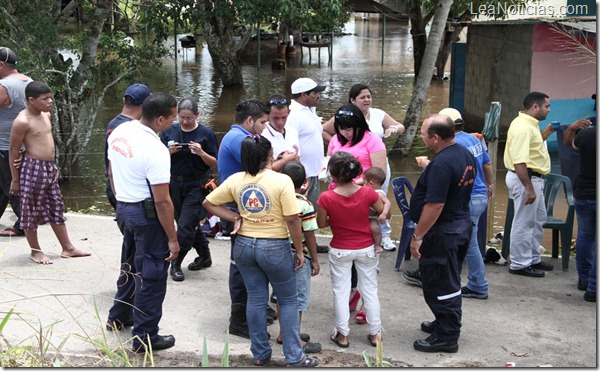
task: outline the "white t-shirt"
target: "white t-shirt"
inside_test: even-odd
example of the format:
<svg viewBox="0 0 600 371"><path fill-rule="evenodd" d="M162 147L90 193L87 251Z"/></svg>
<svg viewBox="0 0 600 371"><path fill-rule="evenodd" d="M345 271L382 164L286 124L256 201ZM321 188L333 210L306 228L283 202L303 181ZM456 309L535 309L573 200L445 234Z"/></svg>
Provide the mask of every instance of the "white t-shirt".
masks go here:
<svg viewBox="0 0 600 371"><path fill-rule="evenodd" d="M138 202L150 197L150 189L146 181L147 178L151 185L166 184L170 183L170 157L167 147L161 142L159 137L153 130L136 120L132 120L122 124L112 131L107 140L108 146L108 158L111 164L116 199L121 202Z"/></svg>
<svg viewBox="0 0 600 371"><path fill-rule="evenodd" d="M276 158L280 153L284 151L295 152L294 145L299 149L300 147L298 134L296 130L292 127L288 127L287 122L284 127L285 131L285 137L281 133L277 131L273 128L267 123L261 135L266 138L270 141L273 149L273 157ZM298 155L300 155L300 151L298 151Z"/></svg>
<svg viewBox="0 0 600 371"><path fill-rule="evenodd" d="M383 110L375 108L369 108L369 120L367 120L368 125L371 132L382 138L384 134L383 121L386 113Z"/></svg>
<svg viewBox="0 0 600 371"><path fill-rule="evenodd" d="M322 118L316 115L316 107L307 107L300 104L293 99L290 105L290 113L287 119L286 127L293 127L298 133L300 148L302 155L299 161L304 165L307 177L311 177L318 176L321 169L322 163L324 156L324 144L322 136L323 127L321 126Z"/></svg>

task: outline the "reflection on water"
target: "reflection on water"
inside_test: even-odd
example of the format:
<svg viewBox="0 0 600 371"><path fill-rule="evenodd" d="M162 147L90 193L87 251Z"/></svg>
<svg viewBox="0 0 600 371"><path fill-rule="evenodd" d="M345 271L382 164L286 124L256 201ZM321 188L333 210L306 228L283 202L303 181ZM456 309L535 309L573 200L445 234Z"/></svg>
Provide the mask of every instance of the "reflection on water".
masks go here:
<svg viewBox="0 0 600 371"><path fill-rule="evenodd" d="M307 76L328 86L322 94L318 112L325 118L330 117L337 108L346 102L349 88L355 83L362 82L370 86L373 92L374 106L383 109L398 121L403 120L412 92L413 75L411 41L408 24L387 22L384 51L385 61L381 66L381 38L382 26L377 22L359 21L348 23L345 31L351 35L334 38L332 67L327 66L328 53L322 49L320 64L314 51L312 61L309 66L307 52L300 60L300 50L296 49L296 56L287 60L287 69L282 71L271 71L272 57L262 56L261 68L257 69L255 61L248 61L243 67L245 89L223 89L215 76L211 58L206 47L198 51L198 56L190 49L179 55L177 61L167 58L159 69L145 72L139 81L148 85L153 92L161 91L172 94L179 99L191 96L199 101L201 121L214 130L220 140L233 121L235 107L240 100L253 97L264 100L273 93L283 93L291 98L290 85L296 78ZM99 113L94 134L77 176L61 186L67 207L72 211L85 210L111 215L112 210L105 197L105 181L103 164L104 132L106 125L122 108L122 94L127 84L123 83L111 91ZM449 93L449 82L432 83L423 113L436 112L447 106ZM390 158L392 177L402 175L408 176L414 185L420 171L412 154L405 158ZM390 191L389 195L393 205L393 237L399 236L401 229L402 218ZM499 174L497 192L502 192L504 175ZM505 200L505 193L498 199ZM506 206L501 206L502 214Z"/></svg>

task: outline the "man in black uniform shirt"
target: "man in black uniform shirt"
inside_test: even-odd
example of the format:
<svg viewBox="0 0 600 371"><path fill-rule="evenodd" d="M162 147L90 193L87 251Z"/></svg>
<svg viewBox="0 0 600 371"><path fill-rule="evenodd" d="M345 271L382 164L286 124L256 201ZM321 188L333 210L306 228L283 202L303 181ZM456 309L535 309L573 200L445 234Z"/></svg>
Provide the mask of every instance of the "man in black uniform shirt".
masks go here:
<svg viewBox="0 0 600 371"><path fill-rule="evenodd" d="M469 209L471 191L476 175L476 162L472 154L454 141L454 124L449 117L442 115L430 115L424 121L421 128L421 137L425 145L436 152L436 156L422 172L416 184L410 204L410 217L417 225L410 245L412 256L418 258L424 296L426 302L435 316L435 322L424 321L421 325L421 330L433 334L426 339L414 341L414 349L425 352L457 352L460 333L462 311L460 269L469 246L472 228Z"/></svg>

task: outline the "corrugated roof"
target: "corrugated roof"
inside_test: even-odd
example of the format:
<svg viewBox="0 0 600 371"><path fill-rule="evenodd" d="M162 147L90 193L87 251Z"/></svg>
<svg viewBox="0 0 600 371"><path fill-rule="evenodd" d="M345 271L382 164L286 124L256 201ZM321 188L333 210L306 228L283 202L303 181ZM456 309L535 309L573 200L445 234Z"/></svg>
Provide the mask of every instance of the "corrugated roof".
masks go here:
<svg viewBox="0 0 600 371"><path fill-rule="evenodd" d="M589 21L573 22L567 21L569 22L557 22L559 23L566 26L577 29L585 31L591 33L597 33L596 28L596 22Z"/></svg>

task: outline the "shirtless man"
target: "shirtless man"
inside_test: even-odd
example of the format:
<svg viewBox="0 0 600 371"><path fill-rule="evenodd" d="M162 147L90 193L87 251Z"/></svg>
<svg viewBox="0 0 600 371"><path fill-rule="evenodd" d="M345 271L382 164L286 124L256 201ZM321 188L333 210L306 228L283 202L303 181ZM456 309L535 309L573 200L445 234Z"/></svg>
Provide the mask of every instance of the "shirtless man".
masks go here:
<svg viewBox="0 0 600 371"><path fill-rule="evenodd" d="M27 108L21 111L13 123L10 136L9 160L11 164L19 158L21 146L25 146L25 154L20 167L11 166L12 181L10 187L10 195L20 196L21 214L21 227L25 232L25 236L31 249L30 258L35 262L41 264L53 264L52 260L44 254L38 241L37 230L38 225L50 223L52 228L62 247L61 257L66 258L73 257L90 256L91 252L76 248L69 239L64 216L64 206L58 183L58 169L54 162L55 147L51 130L50 112L52 105L52 96L50 88L44 83L34 80L25 87L25 95L27 102Z"/></svg>

